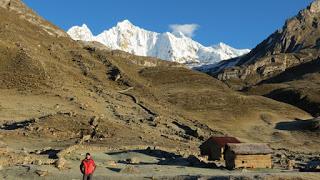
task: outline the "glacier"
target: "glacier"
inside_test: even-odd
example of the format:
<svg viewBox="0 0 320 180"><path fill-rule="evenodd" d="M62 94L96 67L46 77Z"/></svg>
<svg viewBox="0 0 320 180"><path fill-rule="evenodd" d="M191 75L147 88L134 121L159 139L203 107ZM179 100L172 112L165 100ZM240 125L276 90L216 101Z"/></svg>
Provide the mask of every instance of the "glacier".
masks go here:
<svg viewBox="0 0 320 180"><path fill-rule="evenodd" d="M116 26L104 31L96 36L92 34L91 30L84 24L81 26L72 26L67 32L72 39L84 41L95 41L99 42L113 50L121 50L135 55L144 56L156 57L161 59L185 64L191 68L196 67L213 64L217 64L220 61L233 58L246 54L251 51L248 49L235 49L223 43L220 43L216 45L206 47L179 32L173 33L169 32L161 33L154 32L143 29L134 25L128 20L123 20L125 21L118 22Z"/></svg>

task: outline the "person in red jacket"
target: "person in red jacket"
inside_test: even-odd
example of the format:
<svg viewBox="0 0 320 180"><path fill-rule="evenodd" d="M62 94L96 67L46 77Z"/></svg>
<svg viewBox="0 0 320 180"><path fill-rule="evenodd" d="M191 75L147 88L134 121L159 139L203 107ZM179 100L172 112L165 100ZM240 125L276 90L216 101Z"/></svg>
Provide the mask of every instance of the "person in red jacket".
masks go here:
<svg viewBox="0 0 320 180"><path fill-rule="evenodd" d="M80 166L80 170L83 175L83 180L92 180L93 178L93 174L96 168L96 167L95 163L90 154L91 153L86 153L86 155L85 159L83 159Z"/></svg>

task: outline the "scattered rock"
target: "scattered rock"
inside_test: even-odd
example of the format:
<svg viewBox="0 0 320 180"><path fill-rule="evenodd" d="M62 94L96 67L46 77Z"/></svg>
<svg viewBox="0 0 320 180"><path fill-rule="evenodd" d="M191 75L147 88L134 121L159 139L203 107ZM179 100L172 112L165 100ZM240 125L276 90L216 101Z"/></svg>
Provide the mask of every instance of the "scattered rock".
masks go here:
<svg viewBox="0 0 320 180"><path fill-rule="evenodd" d="M40 127L36 127L35 130L38 132L42 130L44 128Z"/></svg>
<svg viewBox="0 0 320 180"><path fill-rule="evenodd" d="M295 166L295 162L292 160L288 160L287 165L287 170L293 170L294 166Z"/></svg>
<svg viewBox="0 0 320 180"><path fill-rule="evenodd" d="M26 126L25 129L29 131L33 131L35 129L30 125Z"/></svg>
<svg viewBox="0 0 320 180"><path fill-rule="evenodd" d="M114 79L114 81L118 81L121 77L121 75L119 74L117 74Z"/></svg>
<svg viewBox="0 0 320 180"><path fill-rule="evenodd" d="M82 138L82 142L89 141L91 139L91 135L84 135Z"/></svg>
<svg viewBox="0 0 320 180"><path fill-rule="evenodd" d="M70 102L71 101L76 101L78 99L74 96L72 96L68 98Z"/></svg>
<svg viewBox="0 0 320 180"><path fill-rule="evenodd" d="M85 110L89 109L88 108L88 104L81 104L80 107L80 109Z"/></svg>
<svg viewBox="0 0 320 180"><path fill-rule="evenodd" d="M133 157L126 160L126 162L130 164L139 164L140 162L140 161L137 157Z"/></svg>
<svg viewBox="0 0 320 180"><path fill-rule="evenodd" d="M98 126L99 121L98 123L99 120L99 117L95 116L94 116L90 119L89 123L90 125L95 127Z"/></svg>
<svg viewBox="0 0 320 180"><path fill-rule="evenodd" d="M35 173L41 177L46 176L50 173L46 170L36 170Z"/></svg>
<svg viewBox="0 0 320 180"><path fill-rule="evenodd" d="M120 171L121 173L134 174L139 173L139 171L136 167L129 165L124 168L120 170L122 171Z"/></svg>
<svg viewBox="0 0 320 180"><path fill-rule="evenodd" d="M67 168L66 167L66 163L67 161L63 158L60 157L59 159L55 161L55 167L59 169L60 170Z"/></svg>
<svg viewBox="0 0 320 180"><path fill-rule="evenodd" d="M116 166L118 164L114 161L112 160L108 160L104 163L108 166Z"/></svg>
<svg viewBox="0 0 320 180"><path fill-rule="evenodd" d="M35 154L39 154L38 155L42 153L42 151L41 150L37 150L36 149Z"/></svg>
<svg viewBox="0 0 320 180"><path fill-rule="evenodd" d="M37 159L33 161L32 164L37 165L42 165L44 163L39 159Z"/></svg>
<svg viewBox="0 0 320 180"><path fill-rule="evenodd" d="M75 116L78 114L76 112L68 111L61 111L57 113L61 114L66 115L70 117Z"/></svg>

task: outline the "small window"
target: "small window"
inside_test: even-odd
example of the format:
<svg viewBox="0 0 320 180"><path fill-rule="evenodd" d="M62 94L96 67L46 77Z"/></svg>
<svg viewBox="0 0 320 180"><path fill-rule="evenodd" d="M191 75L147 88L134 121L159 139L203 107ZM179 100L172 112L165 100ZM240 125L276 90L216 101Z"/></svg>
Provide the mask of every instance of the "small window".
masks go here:
<svg viewBox="0 0 320 180"><path fill-rule="evenodd" d="M242 161L242 164L246 163L244 162L246 161Z"/></svg>

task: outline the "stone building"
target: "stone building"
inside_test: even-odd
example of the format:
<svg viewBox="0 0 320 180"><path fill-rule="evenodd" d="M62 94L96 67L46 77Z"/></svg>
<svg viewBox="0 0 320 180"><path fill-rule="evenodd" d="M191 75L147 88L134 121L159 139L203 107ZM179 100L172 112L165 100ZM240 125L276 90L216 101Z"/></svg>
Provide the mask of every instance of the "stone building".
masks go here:
<svg viewBox="0 0 320 180"><path fill-rule="evenodd" d="M208 156L208 160L222 160L223 158L223 157L225 146L228 143L240 143L240 141L234 137L211 137L207 140L202 144L201 144L199 148L200 148L201 155L205 155Z"/></svg>
<svg viewBox="0 0 320 180"><path fill-rule="evenodd" d="M236 143L231 143L226 145L224 160L225 159L226 166L228 169L247 168L272 168L272 158L271 156L273 151L272 150L267 144L259 143L242 143L234 144Z"/></svg>

